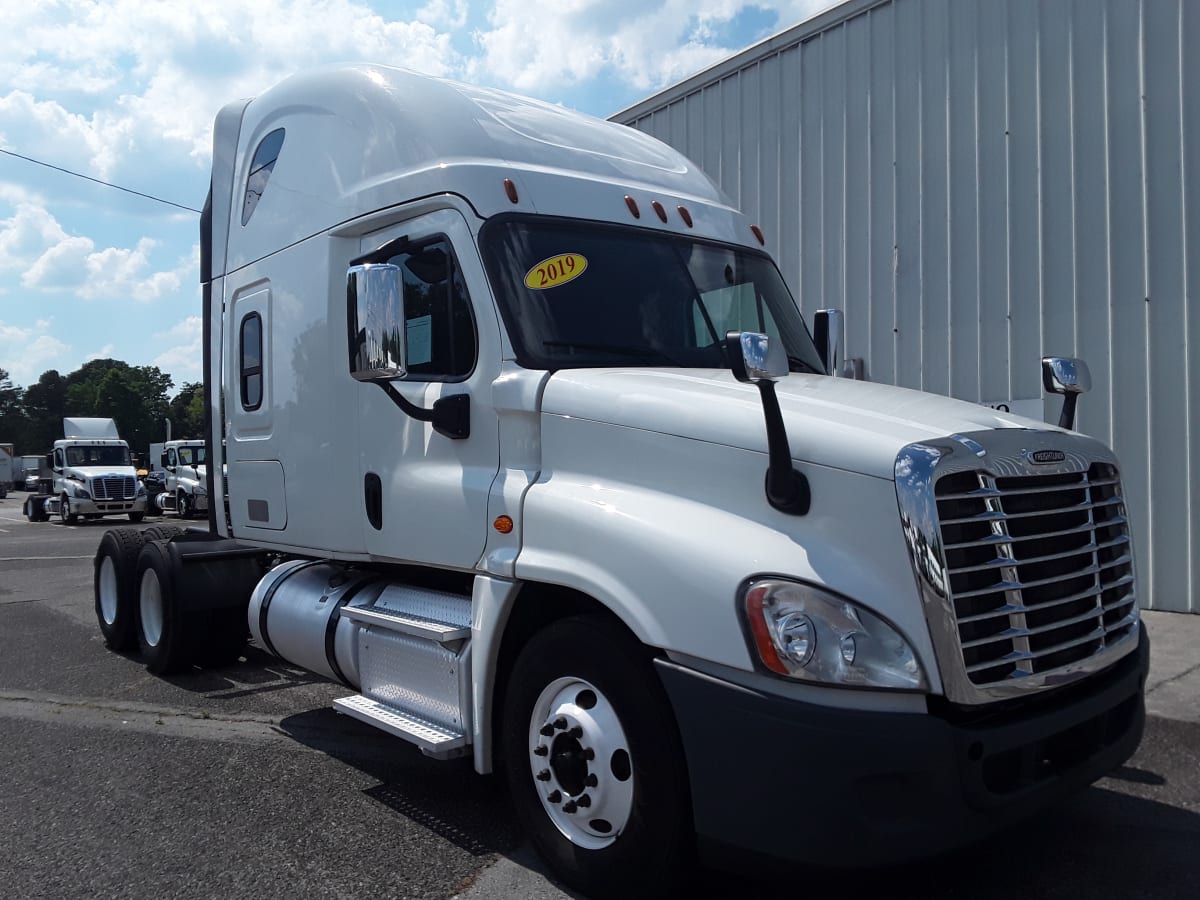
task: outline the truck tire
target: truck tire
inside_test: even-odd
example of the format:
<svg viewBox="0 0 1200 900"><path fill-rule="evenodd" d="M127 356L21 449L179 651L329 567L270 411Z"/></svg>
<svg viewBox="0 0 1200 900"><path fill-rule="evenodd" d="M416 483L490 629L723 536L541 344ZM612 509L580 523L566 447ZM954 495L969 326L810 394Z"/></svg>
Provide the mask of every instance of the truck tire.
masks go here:
<svg viewBox="0 0 1200 900"><path fill-rule="evenodd" d="M600 616L577 616L557 621L531 638L515 661L504 696L501 741L504 768L518 817L543 857L566 883L591 897L667 896L679 889L690 860L692 841L690 806L683 751L672 712L646 649L616 624Z"/></svg>
<svg viewBox="0 0 1200 900"><path fill-rule="evenodd" d="M138 647L138 629L137 616L138 598L135 579L138 558L145 541L143 534L134 528L117 528L106 531L101 539L94 561L94 589L95 609L100 629L107 646L117 652L132 650Z"/></svg>
<svg viewBox="0 0 1200 900"><path fill-rule="evenodd" d="M128 513L128 517L131 523L139 523L143 520L145 516L145 512L136 512L132 511Z"/></svg>
<svg viewBox="0 0 1200 900"><path fill-rule="evenodd" d="M78 515L70 512L70 508L67 494L64 492L60 499L60 508L59 512L61 522L65 525L75 525L78 521Z"/></svg>
<svg viewBox="0 0 1200 900"><path fill-rule="evenodd" d="M173 524L158 524L146 528L141 531L146 541L159 540L168 540L177 535L184 533L185 529Z"/></svg>
<svg viewBox="0 0 1200 900"><path fill-rule="evenodd" d="M191 498L184 490L178 490L176 497L176 511L179 518L184 519L188 518L191 514Z"/></svg>
<svg viewBox="0 0 1200 900"><path fill-rule="evenodd" d="M138 640L146 666L154 674L167 674L183 670L191 666L195 658L195 636L176 600L171 567L165 541L156 540L145 543L139 555L136 570L136 579L138 587Z"/></svg>

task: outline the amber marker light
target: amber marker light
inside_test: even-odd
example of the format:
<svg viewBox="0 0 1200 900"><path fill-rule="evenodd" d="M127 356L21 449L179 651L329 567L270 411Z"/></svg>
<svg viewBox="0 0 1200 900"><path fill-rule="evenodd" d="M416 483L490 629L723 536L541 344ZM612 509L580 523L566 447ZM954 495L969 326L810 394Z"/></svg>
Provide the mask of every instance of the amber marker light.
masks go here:
<svg viewBox="0 0 1200 900"><path fill-rule="evenodd" d="M652 207L659 218L665 224L668 220L667 212L661 203L654 199L651 203Z"/></svg>
<svg viewBox="0 0 1200 900"><path fill-rule="evenodd" d="M765 237L760 227L756 224L751 226L751 230L754 235L760 244L765 246Z"/></svg>
<svg viewBox="0 0 1200 900"><path fill-rule="evenodd" d="M517 204L519 199L517 189L515 183L509 178L505 178L503 183L506 194L508 198L513 204Z"/></svg>
<svg viewBox="0 0 1200 900"><path fill-rule="evenodd" d="M790 671L779 657L766 622L766 612L764 608L764 600L768 591L764 585L750 590L746 596L746 609L749 626L761 659L766 667L777 674L788 675Z"/></svg>
<svg viewBox="0 0 1200 900"><path fill-rule="evenodd" d="M636 220L640 218L640 211L636 201L630 195L626 195L624 198L626 205Z"/></svg>
<svg viewBox="0 0 1200 900"><path fill-rule="evenodd" d="M493 526L496 531L502 534L508 534L513 531L514 524L512 519L506 515L502 515L494 519Z"/></svg>
<svg viewBox="0 0 1200 900"><path fill-rule="evenodd" d="M677 207L679 214L687 227L692 229L693 225L693 220L691 215L687 208L681 205L682 206Z"/></svg>

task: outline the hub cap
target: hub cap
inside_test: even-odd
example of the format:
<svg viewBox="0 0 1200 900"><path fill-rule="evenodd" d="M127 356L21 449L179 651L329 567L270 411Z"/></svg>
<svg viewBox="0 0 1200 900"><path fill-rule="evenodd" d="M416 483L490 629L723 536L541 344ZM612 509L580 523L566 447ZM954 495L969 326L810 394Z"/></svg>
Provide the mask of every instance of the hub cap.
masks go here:
<svg viewBox="0 0 1200 900"><path fill-rule="evenodd" d="M142 632L147 644L152 647L157 646L162 637L163 627L163 602L160 584L156 574L149 569L143 573L140 586L139 605Z"/></svg>
<svg viewBox="0 0 1200 900"><path fill-rule="evenodd" d="M627 826L633 803L632 761L625 732L611 702L587 680L567 676L551 682L540 694L532 710L528 736L529 758L535 789L549 818L568 841L584 849L597 850L611 845Z"/></svg>
<svg viewBox="0 0 1200 900"><path fill-rule="evenodd" d="M116 619L118 606L117 585L115 566L111 558L106 556L101 563L99 582L99 596L102 616L105 623L110 626L114 624Z"/></svg>

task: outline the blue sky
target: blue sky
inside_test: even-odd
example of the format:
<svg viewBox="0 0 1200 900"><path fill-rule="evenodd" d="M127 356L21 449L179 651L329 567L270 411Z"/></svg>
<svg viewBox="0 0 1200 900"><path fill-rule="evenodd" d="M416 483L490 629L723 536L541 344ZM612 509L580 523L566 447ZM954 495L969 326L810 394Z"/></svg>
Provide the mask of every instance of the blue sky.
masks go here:
<svg viewBox="0 0 1200 900"><path fill-rule="evenodd" d="M203 0L38 0L3 3L0 12L0 148L198 209L207 189L212 117L223 102L255 95L297 69L340 61L382 62L522 93L605 117L833 4L832 0L745 3L733 0L498 0L486 4L461 0ZM201 379L198 215L0 155L0 365L18 386L28 386L50 367L66 374L91 359L113 357L135 365L157 365L180 385Z"/></svg>

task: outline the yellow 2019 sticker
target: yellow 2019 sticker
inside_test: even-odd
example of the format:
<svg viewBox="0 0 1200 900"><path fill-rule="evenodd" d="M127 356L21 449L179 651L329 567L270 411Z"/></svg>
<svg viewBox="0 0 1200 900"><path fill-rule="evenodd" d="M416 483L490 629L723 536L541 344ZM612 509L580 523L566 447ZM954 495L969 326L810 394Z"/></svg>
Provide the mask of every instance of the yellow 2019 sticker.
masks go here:
<svg viewBox="0 0 1200 900"><path fill-rule="evenodd" d="M558 255L539 262L527 272L524 281L526 287L535 290L547 289L565 284L581 275L587 267L587 260L583 255L573 253Z"/></svg>

